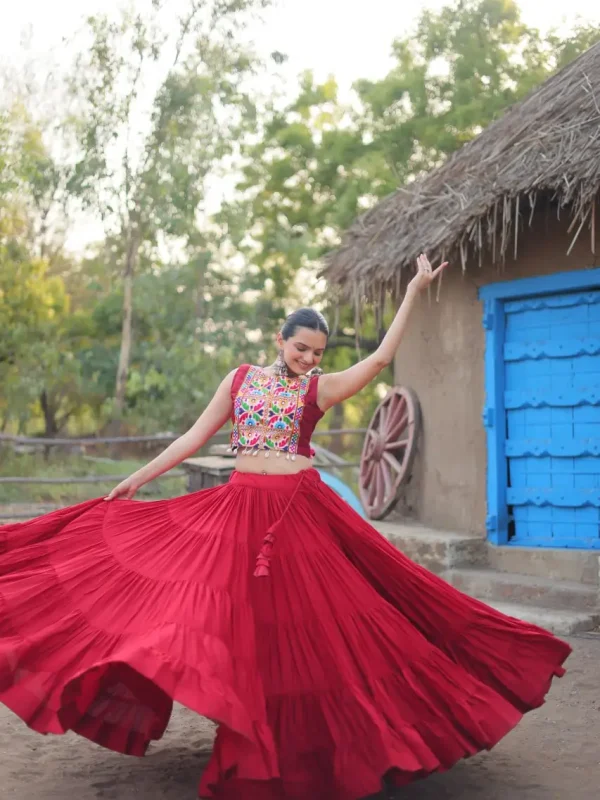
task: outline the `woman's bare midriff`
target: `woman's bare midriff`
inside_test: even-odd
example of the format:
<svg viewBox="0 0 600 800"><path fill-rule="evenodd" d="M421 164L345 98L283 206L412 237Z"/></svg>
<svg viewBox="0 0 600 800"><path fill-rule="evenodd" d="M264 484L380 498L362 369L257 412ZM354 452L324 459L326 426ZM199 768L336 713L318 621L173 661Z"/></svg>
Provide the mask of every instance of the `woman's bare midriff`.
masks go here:
<svg viewBox="0 0 600 800"><path fill-rule="evenodd" d="M284 453L278 458L274 452L269 453L269 457L265 457L264 452L260 452L257 456L239 454L236 458L235 465L238 472L273 475L290 474L294 474L313 467L313 460L305 456L296 456L296 460L287 459Z"/></svg>

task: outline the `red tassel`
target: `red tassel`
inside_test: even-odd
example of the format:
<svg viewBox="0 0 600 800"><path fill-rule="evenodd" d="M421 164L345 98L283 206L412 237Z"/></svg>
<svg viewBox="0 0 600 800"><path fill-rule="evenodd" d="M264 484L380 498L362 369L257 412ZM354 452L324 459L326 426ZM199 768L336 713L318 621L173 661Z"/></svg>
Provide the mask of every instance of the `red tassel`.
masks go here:
<svg viewBox="0 0 600 800"><path fill-rule="evenodd" d="M256 568L254 574L255 577L268 577L270 574L270 560L275 540L270 528L263 540L263 543L256 561Z"/></svg>
<svg viewBox="0 0 600 800"><path fill-rule="evenodd" d="M256 568L254 574L255 577L264 577L270 575L270 559L275 541L275 532L284 519L287 512L290 508L295 497L309 471L305 470L302 475L283 513L276 522L269 527L263 540L263 543L256 562Z"/></svg>

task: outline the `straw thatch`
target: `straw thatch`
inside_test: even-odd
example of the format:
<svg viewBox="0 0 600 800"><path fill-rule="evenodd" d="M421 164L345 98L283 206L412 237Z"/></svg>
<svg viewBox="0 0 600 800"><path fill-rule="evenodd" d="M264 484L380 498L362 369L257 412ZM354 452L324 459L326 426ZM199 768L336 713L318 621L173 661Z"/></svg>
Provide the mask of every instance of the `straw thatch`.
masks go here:
<svg viewBox="0 0 600 800"><path fill-rule="evenodd" d="M347 296L378 298L386 288L397 292L402 268L413 264L417 255L424 249L433 259L459 260L464 270L471 261L481 264L483 257L497 264L517 255L519 236L532 219L541 198L558 210L567 207L572 219L569 229L569 248L583 232L589 230L591 251L595 252L596 197L600 186L600 44L597 44L504 114L475 139L461 148L443 165L410 186L401 188L358 219L344 236L340 248L328 256L324 273L331 286L340 287Z"/></svg>

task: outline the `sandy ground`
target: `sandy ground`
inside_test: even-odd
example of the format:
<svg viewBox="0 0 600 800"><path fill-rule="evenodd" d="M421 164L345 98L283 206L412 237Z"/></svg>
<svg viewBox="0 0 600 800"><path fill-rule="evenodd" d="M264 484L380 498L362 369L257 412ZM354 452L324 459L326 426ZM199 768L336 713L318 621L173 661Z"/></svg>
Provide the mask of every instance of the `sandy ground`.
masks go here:
<svg viewBox="0 0 600 800"><path fill-rule="evenodd" d="M569 671L566 677L556 682L546 705L532 714L493 751L459 764L450 773L431 777L404 790L399 796L408 800L537 800L597 800L600 796L600 636L590 635L571 639L575 651L569 662ZM127 800L132 797L147 800L195 800L198 779L210 753L213 726L186 709L177 707L165 737L151 748L146 758L138 759L114 754L73 735L44 737L30 731L4 707L0 707L0 800Z"/></svg>

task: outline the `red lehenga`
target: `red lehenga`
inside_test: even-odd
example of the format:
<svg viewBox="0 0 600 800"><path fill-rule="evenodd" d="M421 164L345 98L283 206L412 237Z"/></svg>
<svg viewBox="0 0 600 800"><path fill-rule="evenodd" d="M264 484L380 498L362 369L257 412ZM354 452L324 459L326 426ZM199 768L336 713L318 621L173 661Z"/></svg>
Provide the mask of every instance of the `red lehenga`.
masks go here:
<svg viewBox="0 0 600 800"><path fill-rule="evenodd" d="M465 595L402 555L321 481L316 469L289 476L234 474L225 486L155 502L90 500L26 522L0 527L0 699L37 732L59 734L71 730L117 752L142 756L151 740L162 737L175 700L220 724L213 754L200 783L199 797L250 800L353 800L379 791L383 775L397 787L453 765L458 760L495 745L531 709L541 706L554 676L561 676L570 646L537 627L507 617Z"/></svg>

